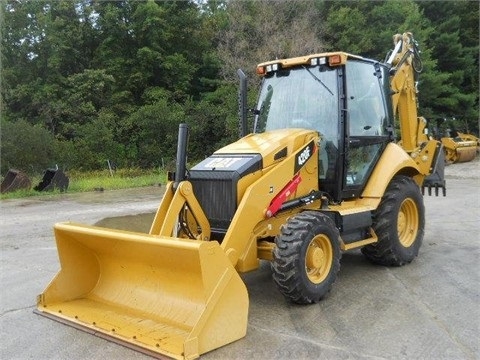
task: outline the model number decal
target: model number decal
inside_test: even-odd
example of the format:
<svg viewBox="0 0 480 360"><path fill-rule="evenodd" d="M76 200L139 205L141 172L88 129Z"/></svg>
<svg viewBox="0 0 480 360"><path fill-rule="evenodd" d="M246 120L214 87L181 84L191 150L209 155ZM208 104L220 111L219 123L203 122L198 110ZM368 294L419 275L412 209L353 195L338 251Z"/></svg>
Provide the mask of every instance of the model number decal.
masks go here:
<svg viewBox="0 0 480 360"><path fill-rule="evenodd" d="M299 166L303 165L310 157L311 155L311 151L309 147L307 147L300 153L297 159L297 162Z"/></svg>
<svg viewBox="0 0 480 360"><path fill-rule="evenodd" d="M301 150L299 152L296 156L295 166L294 173L297 173L309 159L310 159L314 152L314 142L312 141L308 144Z"/></svg>

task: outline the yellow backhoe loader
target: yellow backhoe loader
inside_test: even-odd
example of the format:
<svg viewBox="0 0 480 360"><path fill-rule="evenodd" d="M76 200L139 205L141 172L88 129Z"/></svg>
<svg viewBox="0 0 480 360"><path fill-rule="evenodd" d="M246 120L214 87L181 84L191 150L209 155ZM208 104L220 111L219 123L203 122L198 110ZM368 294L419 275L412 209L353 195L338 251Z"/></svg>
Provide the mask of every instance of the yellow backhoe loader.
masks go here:
<svg viewBox="0 0 480 360"><path fill-rule="evenodd" d="M164 355L178 359L190 359L246 336L249 295L239 274L257 269L261 259L271 262L274 283L289 301L301 304L317 303L328 293L337 276L342 252L358 248L374 263L398 267L410 262L417 256L423 238L425 224L422 186L445 190L443 175L444 157L440 142L427 138L425 118L418 117L416 79L421 66L416 43L410 33L394 36L394 48L385 63L342 52L323 53L262 63L256 69L262 81L257 107L249 111L246 105L246 78L240 69L240 98L241 138L187 170L186 163L188 128L183 123L179 129L176 171L170 174L165 193L148 234L108 229L68 222L56 224L54 228L61 269L38 299L37 312L153 355ZM253 133L247 130L248 111L255 115ZM397 140L394 118L398 121L402 138Z"/></svg>

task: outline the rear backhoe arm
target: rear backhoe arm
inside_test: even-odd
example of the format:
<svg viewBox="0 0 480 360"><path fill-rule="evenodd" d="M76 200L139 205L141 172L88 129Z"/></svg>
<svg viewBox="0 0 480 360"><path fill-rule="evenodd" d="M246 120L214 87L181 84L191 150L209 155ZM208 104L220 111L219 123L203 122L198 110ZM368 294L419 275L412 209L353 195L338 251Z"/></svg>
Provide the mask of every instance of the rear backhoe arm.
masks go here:
<svg viewBox="0 0 480 360"><path fill-rule="evenodd" d="M393 107L393 112L400 124L401 139L404 150L410 153L416 150L421 143L427 140L423 132L426 126L425 119L417 115L418 104L417 93L417 75L421 70L422 65L416 43L411 33L405 33L402 35L398 34L394 36L394 41L395 47L387 62L392 66L391 71L391 86L393 93L392 97Z"/></svg>
<svg viewBox="0 0 480 360"><path fill-rule="evenodd" d="M425 118L418 116L417 78L423 67L416 41L410 32L402 34L396 34L393 38L395 47L386 63L392 66L390 71L392 95L393 112L400 126L400 144L403 148L414 160L418 167L423 185L428 187L443 188L445 193L445 182L443 177L444 155L441 143L437 140L429 139L426 133L427 122Z"/></svg>

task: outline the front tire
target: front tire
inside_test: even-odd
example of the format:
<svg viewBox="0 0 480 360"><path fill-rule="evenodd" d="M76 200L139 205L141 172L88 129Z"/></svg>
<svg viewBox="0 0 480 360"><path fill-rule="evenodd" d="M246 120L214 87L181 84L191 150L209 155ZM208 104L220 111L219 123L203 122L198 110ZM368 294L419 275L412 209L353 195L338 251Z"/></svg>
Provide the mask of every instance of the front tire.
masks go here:
<svg viewBox="0 0 480 360"><path fill-rule="evenodd" d="M397 176L389 184L378 208L374 213L373 228L378 237L378 242L362 248L362 253L371 261L377 264L389 266L401 266L412 261L417 256L423 240L425 221L425 212L422 194L419 187L411 178L404 176Z"/></svg>
<svg viewBox="0 0 480 360"><path fill-rule="evenodd" d="M276 247L273 253L272 272L274 281L282 294L291 301L300 304L308 304L318 302L329 292L339 270L341 254L339 239L339 232L334 223L328 216L314 211L305 211L290 218L282 228L280 233L275 239Z"/></svg>

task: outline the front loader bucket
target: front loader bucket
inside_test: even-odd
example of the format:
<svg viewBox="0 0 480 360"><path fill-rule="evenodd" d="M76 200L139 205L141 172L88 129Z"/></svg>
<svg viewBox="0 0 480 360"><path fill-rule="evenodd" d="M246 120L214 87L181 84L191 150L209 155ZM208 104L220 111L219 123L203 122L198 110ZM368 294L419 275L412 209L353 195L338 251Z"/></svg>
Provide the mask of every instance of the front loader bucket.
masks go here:
<svg viewBox="0 0 480 360"><path fill-rule="evenodd" d="M70 223L58 223L54 227L61 269L42 294L38 296L37 312L152 355L164 355L177 359L193 359L204 353L244 337L246 333L248 310L248 295L245 285L218 243L165 237Z"/></svg>

